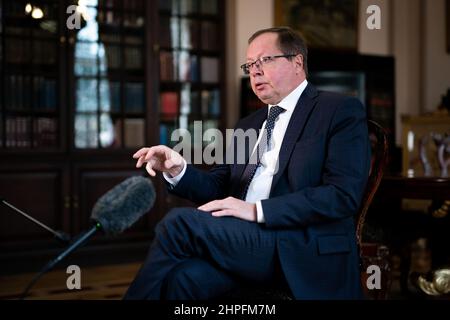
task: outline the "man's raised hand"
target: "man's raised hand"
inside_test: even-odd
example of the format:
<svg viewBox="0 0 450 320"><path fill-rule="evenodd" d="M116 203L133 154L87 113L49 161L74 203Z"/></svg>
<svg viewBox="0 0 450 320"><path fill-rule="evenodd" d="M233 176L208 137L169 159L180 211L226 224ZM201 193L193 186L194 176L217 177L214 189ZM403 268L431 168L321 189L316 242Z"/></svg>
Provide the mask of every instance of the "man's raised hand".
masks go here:
<svg viewBox="0 0 450 320"><path fill-rule="evenodd" d="M133 156L134 159L138 159L136 165L137 168L140 168L146 162L146 170L151 176L155 176L157 171L165 172L174 177L181 173L184 167L184 161L181 155L170 148L166 146L162 145L157 146L140 148Z"/></svg>

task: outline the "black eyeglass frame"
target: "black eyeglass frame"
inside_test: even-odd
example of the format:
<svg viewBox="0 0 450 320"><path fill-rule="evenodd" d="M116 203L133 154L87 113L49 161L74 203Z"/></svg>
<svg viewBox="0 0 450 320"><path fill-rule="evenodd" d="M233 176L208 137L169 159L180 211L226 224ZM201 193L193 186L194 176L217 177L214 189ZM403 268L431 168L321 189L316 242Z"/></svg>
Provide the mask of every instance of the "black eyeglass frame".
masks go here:
<svg viewBox="0 0 450 320"><path fill-rule="evenodd" d="M250 74L250 68L254 65L259 62L262 65L273 60L273 59L280 58L288 58L297 56L299 54L285 54L281 55L265 56L259 58L254 61L249 63L245 63L240 66L240 67L244 73L245 74L247 75Z"/></svg>

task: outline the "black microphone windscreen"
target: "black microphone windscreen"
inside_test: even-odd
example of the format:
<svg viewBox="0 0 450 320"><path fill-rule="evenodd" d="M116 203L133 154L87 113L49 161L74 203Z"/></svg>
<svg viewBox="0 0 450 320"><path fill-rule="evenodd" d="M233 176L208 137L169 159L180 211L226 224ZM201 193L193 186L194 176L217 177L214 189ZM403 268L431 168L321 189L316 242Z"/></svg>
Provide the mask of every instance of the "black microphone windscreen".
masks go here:
<svg viewBox="0 0 450 320"><path fill-rule="evenodd" d="M103 230L108 234L116 235L122 232L133 224L143 215L150 210L154 203L156 195L153 185L150 179L139 176L133 176L123 181L98 199L92 210L91 218L100 223Z"/></svg>

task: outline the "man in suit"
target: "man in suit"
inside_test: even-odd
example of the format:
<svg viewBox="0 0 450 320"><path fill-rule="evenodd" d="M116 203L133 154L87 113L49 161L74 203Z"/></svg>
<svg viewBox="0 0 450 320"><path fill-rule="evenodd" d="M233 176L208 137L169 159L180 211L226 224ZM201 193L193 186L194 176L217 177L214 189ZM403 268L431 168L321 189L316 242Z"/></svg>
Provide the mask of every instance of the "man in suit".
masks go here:
<svg viewBox="0 0 450 320"><path fill-rule="evenodd" d="M247 160L247 164L232 163L219 164L206 173L190 165L177 153L164 145L141 149L134 155L140 168L144 163L149 174L155 177L156 171L162 171L171 192L201 204L198 208L175 208L166 215L155 229L155 237L146 260L125 296L126 299L208 299L220 296L239 286L244 281L266 286L283 281L296 299L348 299L361 298L359 263L355 234L354 216L358 211L368 176L370 161L370 149L365 109L357 99L317 91L307 80L307 49L301 37L288 27L259 30L249 40L246 63L240 67L249 75L253 92L268 106L239 121L237 128L245 130L257 130L261 133ZM241 144L233 146L239 151Z"/></svg>

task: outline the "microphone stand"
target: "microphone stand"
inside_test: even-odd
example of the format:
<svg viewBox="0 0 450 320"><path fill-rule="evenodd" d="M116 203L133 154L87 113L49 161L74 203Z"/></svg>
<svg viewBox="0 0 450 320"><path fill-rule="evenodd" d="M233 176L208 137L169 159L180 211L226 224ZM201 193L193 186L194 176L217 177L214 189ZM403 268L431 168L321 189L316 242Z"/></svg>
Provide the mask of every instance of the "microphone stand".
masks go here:
<svg viewBox="0 0 450 320"><path fill-rule="evenodd" d="M64 243L69 243L70 241L70 236L65 233L61 231L57 231L52 229L46 225L17 208L3 199L0 198L0 202L1 202L16 212L20 214L29 220L33 222L51 233L60 241Z"/></svg>
<svg viewBox="0 0 450 320"><path fill-rule="evenodd" d="M70 243L70 236L63 232L54 230L49 227L36 219L32 217L0 197L0 202L4 204L16 212L53 234L58 240L64 243ZM56 261L54 260L47 264L30 282L27 287L22 294L20 299L23 300L27 295L30 290L33 286L42 276L56 265L61 259L65 257L65 255L61 257ZM80 240L76 241L77 244Z"/></svg>
<svg viewBox="0 0 450 320"><path fill-rule="evenodd" d="M46 273L52 269L62 260L71 253L77 248L81 246L92 236L98 231L102 229L101 225L97 222L92 228L77 239L66 249L54 259L48 262L34 278L30 282L26 288L21 295L20 300L24 300L28 294L28 293L37 281Z"/></svg>

